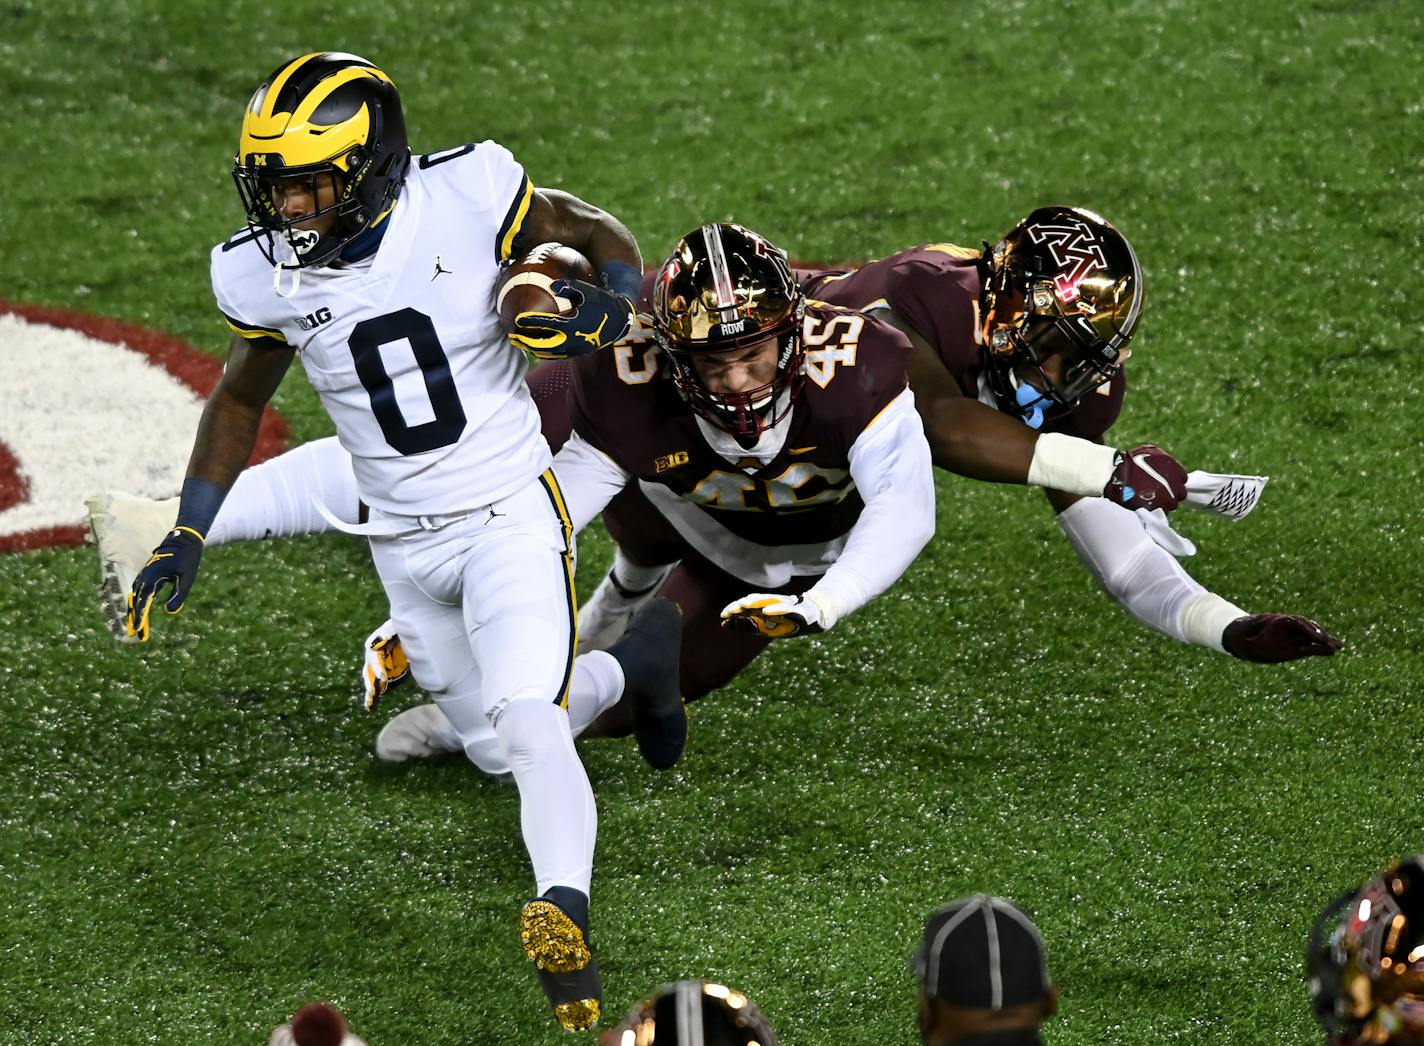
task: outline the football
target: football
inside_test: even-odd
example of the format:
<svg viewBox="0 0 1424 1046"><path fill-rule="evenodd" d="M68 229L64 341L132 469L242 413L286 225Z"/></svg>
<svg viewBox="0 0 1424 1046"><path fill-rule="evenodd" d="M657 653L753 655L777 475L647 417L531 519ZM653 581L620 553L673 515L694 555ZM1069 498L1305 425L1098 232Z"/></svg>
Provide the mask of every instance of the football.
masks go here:
<svg viewBox="0 0 1424 1046"><path fill-rule="evenodd" d="M557 279L593 281L595 277L593 266L580 252L568 246L550 242L535 247L522 258L509 265L500 273L496 283L496 311L506 332L512 330L515 317L524 312L564 313L573 305L568 298L554 295L552 283Z"/></svg>

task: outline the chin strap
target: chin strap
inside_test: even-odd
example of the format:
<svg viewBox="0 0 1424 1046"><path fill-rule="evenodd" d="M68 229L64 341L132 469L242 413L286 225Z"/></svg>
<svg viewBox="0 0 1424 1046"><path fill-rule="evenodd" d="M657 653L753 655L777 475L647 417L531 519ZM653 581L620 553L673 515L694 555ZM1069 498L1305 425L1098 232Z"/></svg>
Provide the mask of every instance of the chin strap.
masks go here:
<svg viewBox="0 0 1424 1046"><path fill-rule="evenodd" d="M301 265L296 262L280 262L275 266L274 271L273 285L275 293L280 297L287 298L294 296L298 291L300 284L300 277ZM284 291L282 282L283 272L291 271L291 279L290 284Z"/></svg>

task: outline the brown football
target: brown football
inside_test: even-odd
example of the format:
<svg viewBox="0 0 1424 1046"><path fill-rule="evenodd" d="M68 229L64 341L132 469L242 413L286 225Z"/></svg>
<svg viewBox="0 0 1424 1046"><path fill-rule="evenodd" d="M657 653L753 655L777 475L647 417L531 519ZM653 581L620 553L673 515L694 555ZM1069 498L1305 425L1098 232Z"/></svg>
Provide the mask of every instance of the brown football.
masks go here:
<svg viewBox="0 0 1424 1046"><path fill-rule="evenodd" d="M529 311L560 313L568 311L572 304L567 298L554 296L551 286L556 279L594 281L595 275L592 264L578 250L553 242L534 247L523 257L501 271L496 282L496 311L506 332L512 330L515 317Z"/></svg>

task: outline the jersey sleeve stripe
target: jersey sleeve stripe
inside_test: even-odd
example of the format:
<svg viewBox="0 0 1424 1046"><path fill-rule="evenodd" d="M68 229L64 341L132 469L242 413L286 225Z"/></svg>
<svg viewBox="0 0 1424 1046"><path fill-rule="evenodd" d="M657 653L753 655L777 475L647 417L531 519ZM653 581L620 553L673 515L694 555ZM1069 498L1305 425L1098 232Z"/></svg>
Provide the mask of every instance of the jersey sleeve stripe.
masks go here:
<svg viewBox="0 0 1424 1046"><path fill-rule="evenodd" d="M228 326L237 334L247 339L252 340L263 338L270 338L284 342L288 341L284 334L278 329L254 325L234 318L226 313L222 313L224 319Z"/></svg>
<svg viewBox="0 0 1424 1046"><path fill-rule="evenodd" d="M521 186L507 213L498 233L496 243L496 261L503 262L512 255L514 241L521 229L528 212L532 197L533 187L526 173L522 180Z"/></svg>

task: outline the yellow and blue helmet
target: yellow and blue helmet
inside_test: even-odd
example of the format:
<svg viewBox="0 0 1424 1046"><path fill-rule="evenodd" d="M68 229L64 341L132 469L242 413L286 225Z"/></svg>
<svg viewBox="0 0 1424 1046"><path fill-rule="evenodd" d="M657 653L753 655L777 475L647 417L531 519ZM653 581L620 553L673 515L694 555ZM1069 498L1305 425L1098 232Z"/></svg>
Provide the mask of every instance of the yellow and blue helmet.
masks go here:
<svg viewBox="0 0 1424 1046"><path fill-rule="evenodd" d="M233 175L254 236L271 263L278 264L279 239L295 256L284 264L310 267L328 261L356 238L380 224L395 203L411 159L398 90L389 76L369 61L347 52L314 52L286 62L265 79L253 95L244 115ZM293 219L284 218L274 198L277 186L305 179L314 200L324 179L329 179L335 202ZM334 213L334 226L322 235L296 228L297 223Z"/></svg>

